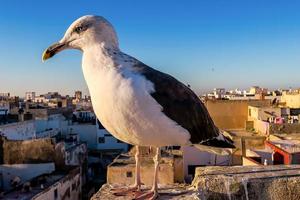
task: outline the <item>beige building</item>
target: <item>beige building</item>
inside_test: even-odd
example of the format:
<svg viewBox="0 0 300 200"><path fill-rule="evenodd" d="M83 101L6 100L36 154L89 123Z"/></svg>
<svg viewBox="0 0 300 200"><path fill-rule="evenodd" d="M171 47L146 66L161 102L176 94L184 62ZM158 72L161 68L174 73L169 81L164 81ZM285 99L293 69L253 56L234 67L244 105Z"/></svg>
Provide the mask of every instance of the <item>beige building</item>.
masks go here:
<svg viewBox="0 0 300 200"><path fill-rule="evenodd" d="M267 94L268 93L268 89L264 88L260 88L259 86L252 86L249 91L249 94L255 95L258 94Z"/></svg>
<svg viewBox="0 0 300 200"><path fill-rule="evenodd" d="M130 185L134 183L135 177L135 162L134 155L135 147L127 154L118 156L107 168L107 183L111 184L115 184ZM158 177L160 184L172 184L177 182L181 183L184 181L183 168L183 162L182 155L180 151L173 150L172 152L162 151ZM142 152L141 161L141 181L146 185L151 185L153 182L154 164L153 160L154 152L145 147Z"/></svg>
<svg viewBox="0 0 300 200"><path fill-rule="evenodd" d="M208 100L204 103L209 113L217 127L218 127L225 130L232 129L245 129L246 127L246 122L248 119L248 107L249 105L254 106L269 106L270 104L270 100Z"/></svg>
<svg viewBox="0 0 300 200"><path fill-rule="evenodd" d="M248 121L260 120L267 121L272 117L281 117L282 115L282 108L278 107L266 106L248 106Z"/></svg>
<svg viewBox="0 0 300 200"><path fill-rule="evenodd" d="M25 101L34 101L35 99L36 93L34 92L26 92L25 95Z"/></svg>
<svg viewBox="0 0 300 200"><path fill-rule="evenodd" d="M297 91L291 92L284 92L282 93L281 102L285 103L286 106L290 108L300 108L300 93L297 89Z"/></svg>
<svg viewBox="0 0 300 200"><path fill-rule="evenodd" d="M81 99L82 101L82 92L80 91L75 91L75 95L74 95L76 100L80 101Z"/></svg>
<svg viewBox="0 0 300 200"><path fill-rule="evenodd" d="M217 155L213 153L202 151L194 147L188 146L178 147L169 148L162 150L162 154L160 164L158 176L159 176L159 183L166 185L177 183L189 182L193 179L195 172L195 168L199 166L216 165L231 165L232 160L231 155ZM108 167L107 172L107 183L112 184L116 184L129 185L134 183L135 173L135 162L134 155L135 147L127 154L121 155L116 158ZM151 185L153 182L154 164L153 160L154 152L144 147L141 160L141 181L146 185Z"/></svg>

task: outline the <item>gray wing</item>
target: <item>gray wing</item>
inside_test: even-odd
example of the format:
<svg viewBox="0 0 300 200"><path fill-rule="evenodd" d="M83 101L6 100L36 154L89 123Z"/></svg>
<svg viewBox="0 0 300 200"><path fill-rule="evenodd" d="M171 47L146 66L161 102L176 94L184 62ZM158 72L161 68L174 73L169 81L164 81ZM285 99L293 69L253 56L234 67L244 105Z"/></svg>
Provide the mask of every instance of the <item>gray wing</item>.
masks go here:
<svg viewBox="0 0 300 200"><path fill-rule="evenodd" d="M201 144L205 145L221 147L231 147L232 145L228 144L227 146L227 141L220 141L215 138L220 134L218 128L214 124L206 108L201 101L193 91L189 88L171 76L156 70L138 61L138 64L134 65L134 70L139 73L143 75L150 81L154 84L155 90L151 95L163 108L162 112L168 117L184 128L190 133L191 137L190 141L194 144Z"/></svg>

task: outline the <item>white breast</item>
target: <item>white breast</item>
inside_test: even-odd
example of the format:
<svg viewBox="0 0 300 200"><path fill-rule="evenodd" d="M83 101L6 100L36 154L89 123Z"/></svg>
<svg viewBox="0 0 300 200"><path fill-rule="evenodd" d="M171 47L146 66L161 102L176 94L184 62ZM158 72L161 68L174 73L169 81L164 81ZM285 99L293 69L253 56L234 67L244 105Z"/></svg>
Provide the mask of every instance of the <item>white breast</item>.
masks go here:
<svg viewBox="0 0 300 200"><path fill-rule="evenodd" d="M161 112L162 108L149 94L154 91L153 84L140 75L130 71L130 67L124 66L115 67L113 62L109 57L101 55L95 57L95 54L90 54L84 53L83 62L83 70L85 79L89 88L95 113L105 128L117 138L123 141L134 145L147 146L159 146L184 145L189 143L190 134L183 128L167 117Z"/></svg>

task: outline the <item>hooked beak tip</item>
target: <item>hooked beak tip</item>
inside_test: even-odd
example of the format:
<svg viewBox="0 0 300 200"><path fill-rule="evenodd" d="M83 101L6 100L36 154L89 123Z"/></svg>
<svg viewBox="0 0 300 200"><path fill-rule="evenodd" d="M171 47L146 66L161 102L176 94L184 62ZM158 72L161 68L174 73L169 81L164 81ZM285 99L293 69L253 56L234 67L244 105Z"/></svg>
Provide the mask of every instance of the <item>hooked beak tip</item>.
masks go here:
<svg viewBox="0 0 300 200"><path fill-rule="evenodd" d="M42 62L44 62L51 57L52 57L47 48L43 53L42 58Z"/></svg>
<svg viewBox="0 0 300 200"><path fill-rule="evenodd" d="M62 43L58 42L59 43L56 43L47 48L43 53L42 57L42 61L44 62L50 58L52 57L59 52L63 50L68 46L64 44L66 43Z"/></svg>

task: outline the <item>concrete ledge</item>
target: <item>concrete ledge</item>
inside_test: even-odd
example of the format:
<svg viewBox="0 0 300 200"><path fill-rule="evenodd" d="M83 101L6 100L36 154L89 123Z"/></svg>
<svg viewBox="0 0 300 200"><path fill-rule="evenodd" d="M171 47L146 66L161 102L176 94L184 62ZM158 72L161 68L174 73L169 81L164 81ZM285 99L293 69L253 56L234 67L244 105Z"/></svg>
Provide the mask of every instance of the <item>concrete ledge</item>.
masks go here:
<svg viewBox="0 0 300 200"><path fill-rule="evenodd" d="M268 166L219 166L197 167L195 177L191 185L182 185L176 184L159 186L161 195L158 199L160 200L171 199L175 200L184 199L224 200L300 200L300 165L270 165ZM125 200L132 199L132 196L128 196L118 197L113 195L110 191L110 185L106 184L90 199L95 200L101 199L114 200Z"/></svg>
<svg viewBox="0 0 300 200"><path fill-rule="evenodd" d="M191 185L177 184L173 184L171 185L160 185L159 188L159 192L160 196L159 196L158 200L186 200L199 199L197 194L198 193L192 190L189 190L190 186ZM119 187L116 185L112 186L108 184L104 184L101 188L91 199L92 200L103 200L101 199L110 200L130 200L134 199L132 195L128 194L127 196L116 196L111 193L110 190L113 187ZM142 190L150 190L150 188L148 187L142 187Z"/></svg>
<svg viewBox="0 0 300 200"><path fill-rule="evenodd" d="M207 199L226 199L235 200L239 199L252 200L287 200L285 199L293 200L300 199L300 165L271 165L269 166L245 166L223 167L200 167L196 169L196 174L192 185L200 192L199 194Z"/></svg>

